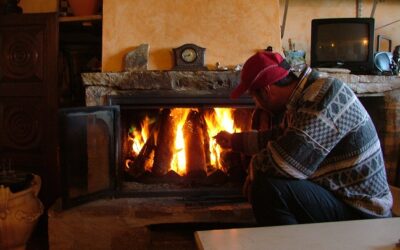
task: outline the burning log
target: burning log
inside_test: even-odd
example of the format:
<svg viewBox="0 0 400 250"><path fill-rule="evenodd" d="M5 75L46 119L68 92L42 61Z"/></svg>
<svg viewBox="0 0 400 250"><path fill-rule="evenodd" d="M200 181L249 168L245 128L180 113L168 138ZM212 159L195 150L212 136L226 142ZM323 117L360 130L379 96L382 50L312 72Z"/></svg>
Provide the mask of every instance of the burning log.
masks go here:
<svg viewBox="0 0 400 250"><path fill-rule="evenodd" d="M193 177L206 177L206 160L204 142L205 137L203 128L205 125L204 120L199 112L192 110L189 114L184 125L183 129L183 133L185 140L185 147L186 165L187 175Z"/></svg>
<svg viewBox="0 0 400 250"><path fill-rule="evenodd" d="M207 167L211 167L210 150L210 137L208 133L207 125L204 116L205 116L205 112L203 110L200 114L200 119L201 119L200 123L202 124L202 130L204 146L205 158L206 165Z"/></svg>
<svg viewBox="0 0 400 250"><path fill-rule="evenodd" d="M152 158L152 154L155 148L155 134L158 129L158 124L155 124L149 136L149 137L141 149L139 153L135 158L132 163L129 164L129 168L127 172L132 176L136 178L140 177L145 173L146 169L146 166L151 163L150 162Z"/></svg>
<svg viewBox="0 0 400 250"><path fill-rule="evenodd" d="M251 129L253 112L253 109L243 108L239 108L241 109L236 109L233 114L233 115L235 126L236 127L241 129L241 131L247 131Z"/></svg>
<svg viewBox="0 0 400 250"><path fill-rule="evenodd" d="M155 136L150 136L149 138L144 145L138 155L129 166L128 173L134 177L137 178L141 176L145 173L146 167L146 166L151 159L151 154L155 148L154 137Z"/></svg>
<svg viewBox="0 0 400 250"><path fill-rule="evenodd" d="M155 152L153 168L152 171L155 175L160 176L167 174L170 168L171 162L173 158L174 151L174 147L175 129L173 118L170 116L171 110L169 109L163 109L160 116L159 131L157 139L157 144Z"/></svg>

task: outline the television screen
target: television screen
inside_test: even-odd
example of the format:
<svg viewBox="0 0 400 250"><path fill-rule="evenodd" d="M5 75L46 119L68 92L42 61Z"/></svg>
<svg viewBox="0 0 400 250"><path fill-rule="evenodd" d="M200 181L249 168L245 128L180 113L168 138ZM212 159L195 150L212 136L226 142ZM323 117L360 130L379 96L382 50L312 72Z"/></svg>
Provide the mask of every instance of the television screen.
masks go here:
<svg viewBox="0 0 400 250"><path fill-rule="evenodd" d="M374 23L372 18L336 18L334 19L314 19L312 22L312 27L311 62L311 66L316 67L330 67L347 68L354 72L367 73L373 67L373 41Z"/></svg>
<svg viewBox="0 0 400 250"><path fill-rule="evenodd" d="M332 24L320 25L318 28L318 36L316 48L317 48L316 54L318 59L322 61L332 61L336 60L347 61L363 61L367 60L368 54L368 45L369 29L365 24L359 23L339 24Z"/></svg>

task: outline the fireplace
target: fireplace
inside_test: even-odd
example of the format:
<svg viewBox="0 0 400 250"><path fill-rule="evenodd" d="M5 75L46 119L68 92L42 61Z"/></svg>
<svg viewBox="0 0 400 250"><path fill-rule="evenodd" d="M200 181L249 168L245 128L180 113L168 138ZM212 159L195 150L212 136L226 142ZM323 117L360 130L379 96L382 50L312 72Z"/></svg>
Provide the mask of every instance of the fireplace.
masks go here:
<svg viewBox="0 0 400 250"><path fill-rule="evenodd" d="M63 205L67 208L104 196L125 197L161 197L170 196L195 197L200 203L216 202L245 201L240 192L246 176L246 169L249 162L249 157L220 148L213 137L221 130L232 132L245 131L251 129L254 104L249 96L233 100L229 98L229 91L223 90L212 93L195 94L191 92L149 90L123 95L111 95L107 97L107 106L70 109L60 112L61 144L61 158L64 180Z"/></svg>
<svg viewBox="0 0 400 250"><path fill-rule="evenodd" d="M254 108L253 100L247 96L234 100L229 98L230 91L238 83L239 71L139 71L137 72L103 73L93 73L83 74L83 79L86 85L86 98L88 107L71 109L60 112L61 150L60 158L62 165L64 208L70 207L101 197L162 197L169 196L198 197L202 201L212 202L212 197L225 201L229 196L233 199L243 199L240 193L249 158L225 152L209 155L217 148L213 148L213 137L216 131L234 129L246 130L250 128L251 118ZM366 83L354 82L353 75L340 76L358 93L374 120L383 145L390 183L396 182L397 144L390 143L389 138L397 138L397 129L392 133L387 129L386 120L390 121L393 114L390 102L397 91L391 91L384 94L376 94L381 91L386 91L396 84L397 78L359 77L358 81L382 81L388 83ZM208 132L207 117L216 114L221 110L228 110L234 121L235 127L217 125L215 132ZM173 129L177 113L185 113L181 126L188 139L182 143L189 147L188 153L182 148L173 148L176 142L171 138L179 132ZM147 129L147 135L136 148L136 152L131 151L134 144L134 134L140 134ZM185 156L189 162L183 168L173 164L174 158L181 158ZM179 152L182 156L178 157L172 152ZM141 126L147 121L147 128ZM369 91L376 93L363 95ZM383 114L382 109L388 110Z"/></svg>
<svg viewBox="0 0 400 250"><path fill-rule="evenodd" d="M118 180L121 193L138 196L143 195L194 194L208 192L214 195L240 189L246 175L245 168L248 163L248 159L238 154L220 148L213 137L221 130L235 132L249 130L254 106L251 98L243 98L236 101L229 99L228 93L222 91L218 94L198 95L170 92L150 91L128 96L109 96L109 105L120 105L120 134L121 148L119 157Z"/></svg>
<svg viewBox="0 0 400 250"><path fill-rule="evenodd" d="M164 114L173 113L172 109L181 108L195 110L193 116L198 117L198 114L211 113L213 108L228 108L240 113L244 120L250 121L250 114L254 109L252 100L247 96L234 101L229 98L229 91L237 84L239 72L152 72L97 73L84 74L83 78L86 86L86 99L88 107L71 109L60 112L60 126L61 136L60 158L63 172L63 207L56 204L49 210L49 246L56 249L78 246L88 246L100 248L131 248L138 245L145 249L152 240L160 235L164 236L180 228L186 233L195 230L231 227L255 226L255 220L250 205L241 194L241 176L213 169L209 172L197 174L176 174L169 169L159 172L167 174L151 173L153 169L130 173L126 170L126 160L136 161L128 149L132 146L128 135L142 123L147 114L154 127ZM400 131L397 127L399 114L398 102L400 81L396 78L370 76L366 78L345 74L343 81L348 83L355 90L373 118L383 145L389 178L394 182L396 178ZM178 242L172 241L171 245L177 246ZM176 239L176 234L170 237Z"/></svg>
<svg viewBox="0 0 400 250"><path fill-rule="evenodd" d="M242 194L242 188L249 158L226 151L216 155L211 153L217 150L213 142L213 135L222 129L232 131L245 130L249 128L255 108L252 99L247 96L234 100L229 98L229 90L221 90L215 91L194 91L143 90L107 96L103 106L67 109L60 111L60 159L63 172L63 191L62 202L54 205L49 212L49 245L53 248L66 248L76 246L94 245L98 248L126 248L155 249L180 246L184 249L192 249L194 245L193 232L197 230L255 226L255 220L250 205ZM192 149L188 153L182 148L175 149L177 129L180 123L183 135L183 145ZM182 169L173 165L175 153L183 153L186 163ZM227 115L228 124L218 124L217 114ZM141 135L141 145L135 148L135 135Z"/></svg>

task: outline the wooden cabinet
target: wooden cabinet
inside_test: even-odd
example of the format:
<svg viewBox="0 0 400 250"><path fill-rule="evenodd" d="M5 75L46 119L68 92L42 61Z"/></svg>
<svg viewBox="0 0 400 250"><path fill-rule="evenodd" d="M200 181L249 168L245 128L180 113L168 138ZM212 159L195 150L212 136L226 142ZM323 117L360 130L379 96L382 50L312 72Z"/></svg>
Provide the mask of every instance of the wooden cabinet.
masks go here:
<svg viewBox="0 0 400 250"><path fill-rule="evenodd" d="M85 106L84 90L80 73L100 70L101 54L101 16L77 17L66 17L60 18L57 13L42 13L38 14L18 14L0 15L0 165L4 162L11 162L12 167L17 170L32 172L41 176L43 181L40 197L46 206L50 205L60 194L59 144L58 140L59 134L57 116L60 107Z"/></svg>
<svg viewBox="0 0 400 250"><path fill-rule="evenodd" d="M57 121L58 99L57 69L58 35L57 15L53 13L44 14L13 14L0 16L0 162L10 162L14 169L36 173L42 177L42 188L39 196L46 206L58 196L59 184L59 174L57 156Z"/></svg>

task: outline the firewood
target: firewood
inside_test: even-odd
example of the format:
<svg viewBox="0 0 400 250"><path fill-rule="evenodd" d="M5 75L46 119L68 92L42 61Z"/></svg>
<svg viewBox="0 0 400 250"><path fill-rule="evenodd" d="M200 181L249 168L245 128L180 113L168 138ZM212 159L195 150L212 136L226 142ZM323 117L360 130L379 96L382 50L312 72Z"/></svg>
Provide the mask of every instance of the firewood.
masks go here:
<svg viewBox="0 0 400 250"><path fill-rule="evenodd" d="M146 165L151 161L152 156L151 158L152 153L155 148L155 134L158 129L158 127L156 123L155 125L151 131L149 137L141 149L138 155L136 156L131 164L129 164L129 168L127 172L132 176L136 178L138 178L144 174L146 169Z"/></svg>
<svg viewBox="0 0 400 250"><path fill-rule="evenodd" d="M252 118L253 114L253 108L238 108L233 111L233 115L235 126L236 128L240 128L242 132L243 131L247 131L251 129Z"/></svg>
<svg viewBox="0 0 400 250"><path fill-rule="evenodd" d="M205 114L204 110L200 112L200 122L203 136L204 150L205 154L205 158L206 166L209 166L211 165L210 151L210 137L208 133L207 124L204 117L205 115ZM208 172L208 167L206 168L206 172Z"/></svg>
<svg viewBox="0 0 400 250"><path fill-rule="evenodd" d="M157 139L157 144L155 152L153 168L152 171L154 175L158 176L162 176L168 173L173 158L174 150L174 143L175 133L176 133L173 119L170 115L171 111L170 109L164 109L161 111L159 129Z"/></svg>
<svg viewBox="0 0 400 250"><path fill-rule="evenodd" d="M193 177L206 177L206 160L204 146L204 135L202 126L205 126L202 123L199 112L192 110L189 114L186 120L183 128L183 132L185 140L185 147L186 165L187 175Z"/></svg>

